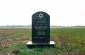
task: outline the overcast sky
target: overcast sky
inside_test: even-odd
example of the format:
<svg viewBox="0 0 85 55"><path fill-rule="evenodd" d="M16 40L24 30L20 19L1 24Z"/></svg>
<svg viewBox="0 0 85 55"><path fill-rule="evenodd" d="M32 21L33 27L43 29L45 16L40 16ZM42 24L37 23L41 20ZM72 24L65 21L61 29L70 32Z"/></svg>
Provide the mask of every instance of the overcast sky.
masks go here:
<svg viewBox="0 0 85 55"><path fill-rule="evenodd" d="M31 25L32 19L32 14L38 11L42 11L47 12L50 16L50 23L51 25L62 26L71 26L80 25L85 26L85 0L0 0L0 26L3 25Z"/></svg>

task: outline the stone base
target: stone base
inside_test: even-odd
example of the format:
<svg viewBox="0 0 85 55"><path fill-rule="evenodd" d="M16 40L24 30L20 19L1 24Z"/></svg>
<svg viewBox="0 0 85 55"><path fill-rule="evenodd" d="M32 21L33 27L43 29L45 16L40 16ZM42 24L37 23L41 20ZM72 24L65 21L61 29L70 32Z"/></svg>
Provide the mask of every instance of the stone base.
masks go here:
<svg viewBox="0 0 85 55"><path fill-rule="evenodd" d="M55 46L55 42L54 41L50 41L50 43L32 43L32 41L28 41L26 44L27 46L31 48L32 47L54 47Z"/></svg>

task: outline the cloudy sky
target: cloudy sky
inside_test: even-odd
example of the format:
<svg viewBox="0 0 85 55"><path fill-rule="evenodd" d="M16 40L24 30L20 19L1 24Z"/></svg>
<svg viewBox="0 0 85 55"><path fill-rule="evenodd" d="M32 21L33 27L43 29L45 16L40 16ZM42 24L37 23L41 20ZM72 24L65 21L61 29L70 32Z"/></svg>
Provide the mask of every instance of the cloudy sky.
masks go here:
<svg viewBox="0 0 85 55"><path fill-rule="evenodd" d="M80 25L85 26L85 1L83 0L0 0L0 26L3 25L31 25L32 19L31 21L32 17L31 19L32 14L38 11L42 11L47 12L50 16L50 23L51 25L62 26L71 26Z"/></svg>

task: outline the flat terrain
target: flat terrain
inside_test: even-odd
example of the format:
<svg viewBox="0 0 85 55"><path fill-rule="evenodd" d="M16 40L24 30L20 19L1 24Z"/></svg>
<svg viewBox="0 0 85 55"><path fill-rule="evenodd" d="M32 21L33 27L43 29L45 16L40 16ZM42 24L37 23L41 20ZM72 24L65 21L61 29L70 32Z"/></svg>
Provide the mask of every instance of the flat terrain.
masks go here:
<svg viewBox="0 0 85 55"><path fill-rule="evenodd" d="M0 29L0 55L85 55L85 28L51 28L51 32L50 36L52 41L53 39L56 43L56 44L55 48L51 47L37 48L33 48L31 49L26 46L26 42L30 40L31 40L31 34L32 36L31 32L31 29L30 28L26 29L28 28L12 29L11 28L7 29L6 28L4 29Z"/></svg>

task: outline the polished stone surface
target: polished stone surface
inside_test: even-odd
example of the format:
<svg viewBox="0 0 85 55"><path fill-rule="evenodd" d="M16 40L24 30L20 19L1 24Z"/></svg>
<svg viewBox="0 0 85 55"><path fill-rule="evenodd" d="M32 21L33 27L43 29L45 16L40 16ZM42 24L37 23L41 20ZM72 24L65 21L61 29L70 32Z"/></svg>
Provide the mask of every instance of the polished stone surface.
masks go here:
<svg viewBox="0 0 85 55"><path fill-rule="evenodd" d="M44 12L40 11L35 13L32 15L32 42L35 43L49 43L50 41L50 15Z"/></svg>

